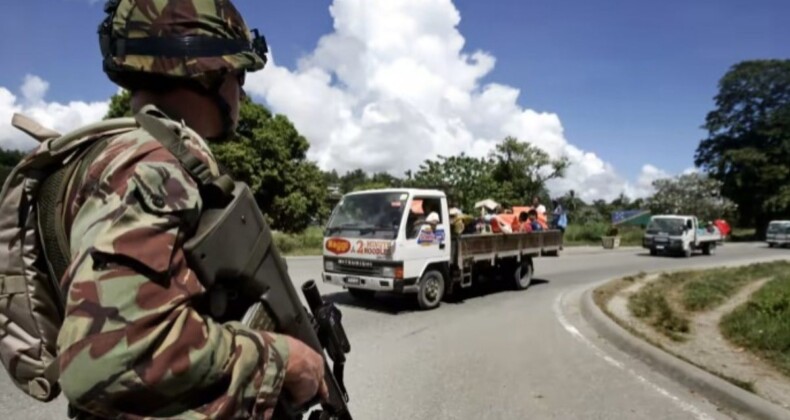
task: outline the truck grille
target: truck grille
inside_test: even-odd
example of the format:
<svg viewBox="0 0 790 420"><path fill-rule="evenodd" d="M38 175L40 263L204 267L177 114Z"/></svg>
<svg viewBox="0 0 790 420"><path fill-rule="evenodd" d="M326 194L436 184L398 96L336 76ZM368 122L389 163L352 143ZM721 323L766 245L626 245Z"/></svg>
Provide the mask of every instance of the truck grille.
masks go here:
<svg viewBox="0 0 790 420"><path fill-rule="evenodd" d="M339 259L335 260L336 266L335 265L336 270L345 273L364 275L377 275L381 273L381 267L374 265L373 261L349 259Z"/></svg>

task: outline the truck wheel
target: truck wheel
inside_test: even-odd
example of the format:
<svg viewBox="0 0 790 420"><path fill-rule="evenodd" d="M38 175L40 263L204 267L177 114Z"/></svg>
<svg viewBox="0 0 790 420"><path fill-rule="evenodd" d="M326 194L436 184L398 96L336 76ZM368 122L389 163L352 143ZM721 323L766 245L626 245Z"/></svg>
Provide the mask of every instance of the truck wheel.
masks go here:
<svg viewBox="0 0 790 420"><path fill-rule="evenodd" d="M375 294L375 291L363 289L353 288L349 288L348 291L355 299L364 300L369 300L373 298Z"/></svg>
<svg viewBox="0 0 790 420"><path fill-rule="evenodd" d="M420 280L417 298L420 308L424 310L434 309L439 306L443 297L445 289L445 280L442 274L438 271L434 270L430 270L425 273Z"/></svg>
<svg viewBox="0 0 790 420"><path fill-rule="evenodd" d="M516 290L524 290L528 288L531 284L533 274L534 270L532 263L529 259L522 259L521 263L515 264L515 268L514 275L513 284Z"/></svg>
<svg viewBox="0 0 790 420"><path fill-rule="evenodd" d="M659 253L658 252L655 248L651 248L650 250L650 254L651 256L655 256Z"/></svg>
<svg viewBox="0 0 790 420"><path fill-rule="evenodd" d="M716 254L715 253L716 244L715 243L711 243L704 246L703 250L703 254L708 256Z"/></svg>

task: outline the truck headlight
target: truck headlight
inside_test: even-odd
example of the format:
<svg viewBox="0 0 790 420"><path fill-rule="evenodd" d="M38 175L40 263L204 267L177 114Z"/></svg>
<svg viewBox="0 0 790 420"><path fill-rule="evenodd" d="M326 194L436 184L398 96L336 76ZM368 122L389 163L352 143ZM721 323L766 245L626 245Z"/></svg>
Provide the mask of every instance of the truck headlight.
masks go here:
<svg viewBox="0 0 790 420"><path fill-rule="evenodd" d="M332 261L325 261L324 263L324 267L325 271L329 272L335 270L335 263Z"/></svg>
<svg viewBox="0 0 790 420"><path fill-rule="evenodd" d="M382 277L394 278L395 274L395 268L393 267L382 267L381 273Z"/></svg>

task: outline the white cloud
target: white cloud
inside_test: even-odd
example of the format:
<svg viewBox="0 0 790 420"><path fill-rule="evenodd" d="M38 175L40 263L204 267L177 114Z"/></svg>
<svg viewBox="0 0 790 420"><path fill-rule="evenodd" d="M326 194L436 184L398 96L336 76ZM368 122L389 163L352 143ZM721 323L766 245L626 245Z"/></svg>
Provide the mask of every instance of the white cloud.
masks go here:
<svg viewBox="0 0 790 420"><path fill-rule="evenodd" d="M457 29L461 15L450 0L334 0L330 8L335 31L322 37L314 51L301 59L294 70L278 66L273 58L264 71L250 75L247 88L253 95L264 98L273 111L287 115L311 142L310 158L317 160L322 168L343 171L360 167L367 170L386 170L398 175L439 154L448 155L464 152L476 156L484 155L506 136L511 135L539 146L554 157L567 156L572 164L566 178L550 183L553 194L561 194L572 188L584 199L602 198L611 199L623 192L634 197L650 193L649 181L664 172L647 164L635 183L625 181L611 165L592 153L573 146L564 136L562 124L556 114L524 109L518 103L520 90L497 83L481 84L481 79L494 69L495 58L483 51L464 52L464 38Z"/></svg>
<svg viewBox="0 0 790 420"><path fill-rule="evenodd" d="M288 116L311 142L310 158L317 160L322 168L343 171L360 167L366 170L385 170L399 176L407 169L414 169L426 159L463 152L475 156L485 155L504 137L511 135L541 147L554 157L567 156L572 164L565 179L552 181L549 185L553 194L562 194L571 189L584 199L613 199L622 192L633 198L647 196L652 190L651 181L669 174L651 165L645 165L636 180L630 182L594 153L577 148L565 138L559 115L525 108L519 105L520 90L500 83L481 83L493 69L496 61L488 52L464 52L465 40L457 28L461 16L450 0L335 0L329 9L334 19L334 31L320 38L314 51L300 60L294 70L279 66L273 58L264 71L252 74L248 79L248 92L264 99L274 111ZM100 119L107 112L108 102L46 102L49 83L36 76L28 75L16 94L0 86L0 147L29 149L35 142L9 124L13 113L20 112L55 130L63 132Z"/></svg>
<svg viewBox="0 0 790 420"><path fill-rule="evenodd" d="M14 113L21 113L35 120L46 127L62 133L69 131L80 126L100 120L108 110L109 102L94 102L72 101L66 104L55 102L47 102L45 99L49 86L48 82L34 75L27 75L19 90L22 96L18 97L7 88L0 86L0 147L8 149L15 149L28 150L36 146L36 141L12 126L11 121Z"/></svg>

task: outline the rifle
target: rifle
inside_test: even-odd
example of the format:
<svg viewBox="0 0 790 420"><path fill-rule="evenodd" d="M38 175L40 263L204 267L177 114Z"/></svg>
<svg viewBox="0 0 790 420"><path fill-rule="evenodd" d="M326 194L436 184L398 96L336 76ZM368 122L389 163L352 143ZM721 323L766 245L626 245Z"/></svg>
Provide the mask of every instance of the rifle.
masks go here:
<svg viewBox="0 0 790 420"><path fill-rule="evenodd" d="M300 340L323 356L325 368L325 379L328 389L328 400L321 403L321 409L311 413L308 419L352 420L347 404L349 399L343 380L345 354L350 353L350 345L341 322L342 314L333 304L323 301L314 281L310 280L301 287L310 310L310 314L301 303L288 274L286 263L274 245L271 231L248 186L244 183L233 182L232 192L224 204L218 207L207 207L202 214L195 234L185 243L184 248L190 266L210 293L209 305L212 315L219 320L237 320L254 329L286 334ZM278 401L273 414L273 420L293 420L302 419L307 410L319 403L318 397L302 407L295 407L284 394ZM331 370L324 350L334 362Z"/></svg>

